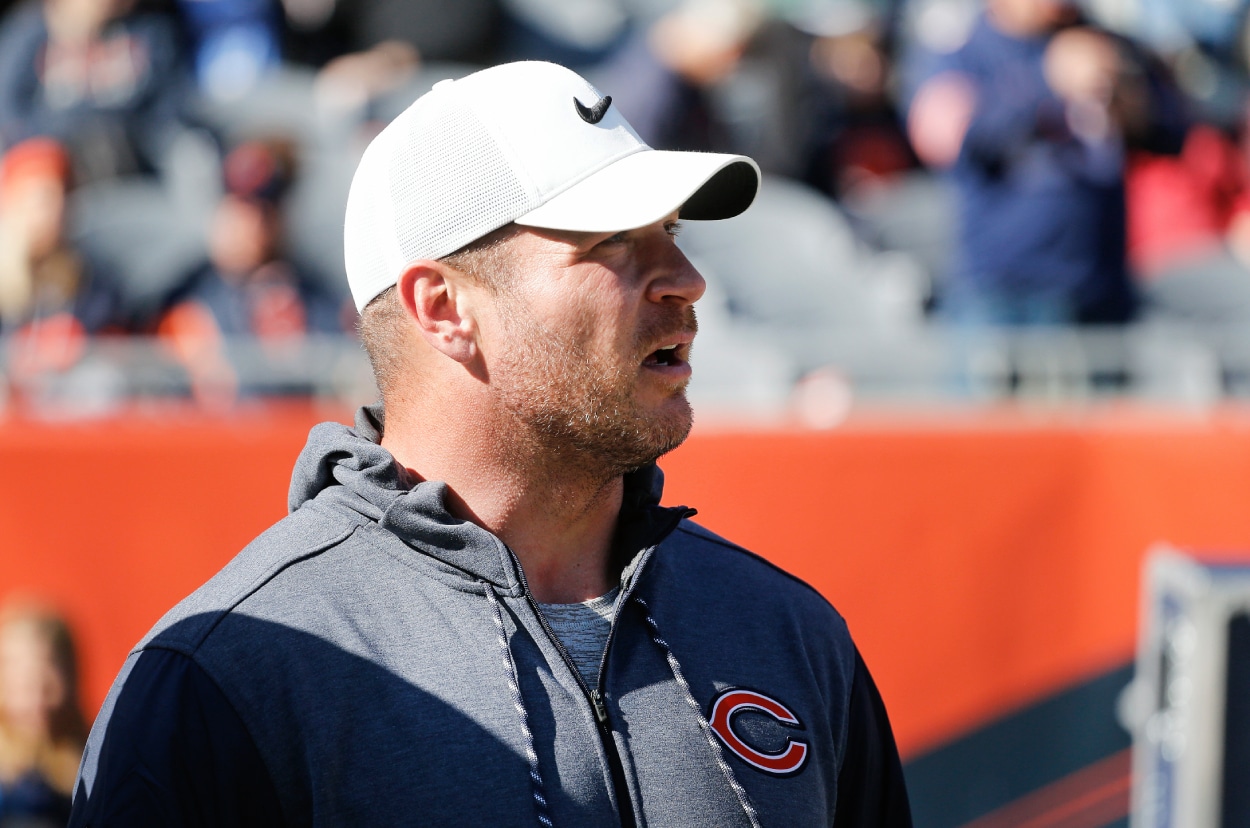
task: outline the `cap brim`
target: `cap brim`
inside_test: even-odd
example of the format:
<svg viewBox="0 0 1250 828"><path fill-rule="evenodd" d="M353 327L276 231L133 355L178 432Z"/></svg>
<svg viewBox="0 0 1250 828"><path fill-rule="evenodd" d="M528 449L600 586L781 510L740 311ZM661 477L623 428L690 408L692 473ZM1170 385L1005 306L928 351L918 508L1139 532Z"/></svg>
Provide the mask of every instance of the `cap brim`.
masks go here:
<svg viewBox="0 0 1250 828"><path fill-rule="evenodd" d="M579 182L532 211L515 220L517 224L548 229L590 232L612 232L646 226L678 211L682 219L699 220L725 219L738 215L749 207L759 189L760 171L755 162L746 156L708 153L665 151L647 149L624 157Z"/></svg>

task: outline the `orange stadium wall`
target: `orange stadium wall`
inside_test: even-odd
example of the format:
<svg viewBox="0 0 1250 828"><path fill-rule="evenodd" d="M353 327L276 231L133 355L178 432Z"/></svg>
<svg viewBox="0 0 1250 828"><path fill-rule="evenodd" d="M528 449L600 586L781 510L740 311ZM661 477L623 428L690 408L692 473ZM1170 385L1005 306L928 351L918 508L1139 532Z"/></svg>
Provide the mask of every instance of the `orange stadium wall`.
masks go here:
<svg viewBox="0 0 1250 828"><path fill-rule="evenodd" d="M698 508L698 520L802 577L832 600L848 620L887 702L903 754L912 757L1004 713L1130 659L1136 642L1140 564L1147 549L1158 541L1230 556L1250 546L1250 414L1226 412L1207 416L1120 413L1039 417L1020 414L967 417L856 418L836 431L697 430L687 444L662 462L668 481L665 500ZM42 595L64 609L81 635L85 705L94 714L130 646L180 597L205 580L257 532L282 515L292 462L318 412L297 407L230 419L138 415L127 419L62 425L0 419L0 596L21 593Z"/></svg>

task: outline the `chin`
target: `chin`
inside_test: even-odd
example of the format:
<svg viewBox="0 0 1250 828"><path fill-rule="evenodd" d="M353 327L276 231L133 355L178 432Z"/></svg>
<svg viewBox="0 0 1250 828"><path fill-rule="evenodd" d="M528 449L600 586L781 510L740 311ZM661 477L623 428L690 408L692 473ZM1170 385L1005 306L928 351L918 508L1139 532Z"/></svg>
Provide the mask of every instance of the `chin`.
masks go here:
<svg viewBox="0 0 1250 828"><path fill-rule="evenodd" d="M688 437L693 425L693 413L690 405L683 392L679 393L665 403L664 411L656 417L651 432L649 457L644 465L653 461L679 447Z"/></svg>

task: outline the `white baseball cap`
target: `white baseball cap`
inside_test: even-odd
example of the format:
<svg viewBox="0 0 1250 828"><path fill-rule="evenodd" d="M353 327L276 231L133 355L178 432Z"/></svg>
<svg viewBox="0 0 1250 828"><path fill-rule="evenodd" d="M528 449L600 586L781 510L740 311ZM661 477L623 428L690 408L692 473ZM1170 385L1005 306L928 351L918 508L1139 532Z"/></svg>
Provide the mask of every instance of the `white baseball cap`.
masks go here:
<svg viewBox="0 0 1250 828"><path fill-rule="evenodd" d="M393 284L412 260L441 258L511 222L546 229L613 233L652 224L679 209L682 219L724 219L740 214L751 204L759 187L760 171L753 159L738 155L653 150L644 143L611 103L576 73L552 63L519 62L492 67L458 79L439 82L390 123L368 146L352 180L345 216L345 256L348 281L358 310Z"/></svg>

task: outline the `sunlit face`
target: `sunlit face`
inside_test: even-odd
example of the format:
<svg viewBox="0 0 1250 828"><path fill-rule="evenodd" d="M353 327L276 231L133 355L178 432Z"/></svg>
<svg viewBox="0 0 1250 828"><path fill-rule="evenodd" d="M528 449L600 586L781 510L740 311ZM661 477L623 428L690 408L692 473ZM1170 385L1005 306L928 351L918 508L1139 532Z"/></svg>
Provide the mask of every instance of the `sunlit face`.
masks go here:
<svg viewBox="0 0 1250 828"><path fill-rule="evenodd" d="M1073 19L1076 13L1076 7L1073 0L992 0L992 8L1000 14L1007 16L1022 33L1041 34Z"/></svg>
<svg viewBox="0 0 1250 828"><path fill-rule="evenodd" d="M61 178L51 175L31 175L11 186L11 191L6 195L2 209L8 221L19 222L30 254L36 258L46 255L55 249L63 238L66 200L65 186Z"/></svg>
<svg viewBox="0 0 1250 828"><path fill-rule="evenodd" d="M53 659L50 643L35 624L18 621L0 628L0 716L10 723L29 730L37 730L45 727L51 712L63 703L66 688Z"/></svg>
<svg viewBox="0 0 1250 828"><path fill-rule="evenodd" d="M234 280L248 274L269 260L274 252L277 234L277 222L273 211L264 205L227 194L217 207L210 230L209 250L212 260L224 277Z"/></svg>
<svg viewBox="0 0 1250 828"><path fill-rule="evenodd" d="M681 444L690 430L693 416L684 392L691 376L689 355L696 328L693 305L706 285L675 244L676 217L615 235L526 230L509 242L514 271L499 292L486 351L491 385L500 403L528 433L569 462L586 462L615 475L644 465Z"/></svg>

